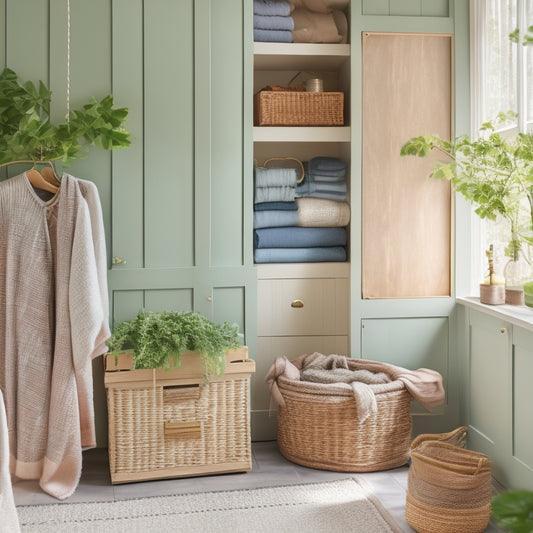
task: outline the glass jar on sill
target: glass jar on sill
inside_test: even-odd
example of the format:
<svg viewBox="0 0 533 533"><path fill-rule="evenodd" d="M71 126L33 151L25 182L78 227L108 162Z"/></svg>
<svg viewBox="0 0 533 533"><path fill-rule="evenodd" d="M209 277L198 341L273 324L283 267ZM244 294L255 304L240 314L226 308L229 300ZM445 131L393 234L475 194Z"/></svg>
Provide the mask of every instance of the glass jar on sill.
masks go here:
<svg viewBox="0 0 533 533"><path fill-rule="evenodd" d="M524 305L525 301L524 284L527 279L531 277L531 269L529 264L519 249L513 252L513 257L508 261L504 269L505 287L505 303L509 305ZM533 298L530 298L531 302L533 306Z"/></svg>

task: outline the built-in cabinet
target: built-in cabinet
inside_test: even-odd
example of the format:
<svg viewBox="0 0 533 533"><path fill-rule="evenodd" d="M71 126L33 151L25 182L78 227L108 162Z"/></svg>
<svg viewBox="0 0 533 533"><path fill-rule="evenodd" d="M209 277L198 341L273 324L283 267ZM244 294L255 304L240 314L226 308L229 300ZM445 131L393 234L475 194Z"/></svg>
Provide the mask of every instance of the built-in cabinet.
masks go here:
<svg viewBox="0 0 533 533"><path fill-rule="evenodd" d="M506 318L504 313L499 316L492 310L484 311L481 304L473 304L469 298L466 302L464 323L467 331L466 336L464 369L461 380L462 389L466 391L463 415L469 430L468 447L485 453L491 457L494 477L506 487L533 489L533 427L531 423L531 406L533 402L533 389L530 384L533 373L533 324L522 326L517 324L510 315ZM522 308L526 315L530 310Z"/></svg>
<svg viewBox="0 0 533 533"><path fill-rule="evenodd" d="M258 429L253 436L257 439L271 439L276 437L276 420L270 409L270 394L264 378L275 358L282 355L292 359L302 354L311 352L350 354L349 336L350 274L349 262L334 263L257 264L257 371L252 390L253 426ZM328 156L342 159L347 166L346 178L349 185L351 156L350 55L350 44L258 43L254 45L254 93L269 85L288 85L293 78L301 84L306 78L317 77L322 78L325 91L342 91L344 95L344 126L288 127L255 126L253 130L254 150L254 162L259 165L271 157L293 157L305 162L316 156Z"/></svg>

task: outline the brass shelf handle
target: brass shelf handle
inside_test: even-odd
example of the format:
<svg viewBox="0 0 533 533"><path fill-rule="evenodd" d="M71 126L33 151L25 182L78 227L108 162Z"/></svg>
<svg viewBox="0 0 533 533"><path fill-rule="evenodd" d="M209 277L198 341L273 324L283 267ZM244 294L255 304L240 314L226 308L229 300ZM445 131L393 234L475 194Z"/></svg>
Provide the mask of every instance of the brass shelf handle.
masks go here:
<svg viewBox="0 0 533 533"><path fill-rule="evenodd" d="M290 305L291 305L292 308L302 308L304 307L304 303L302 300L296 299L297 300L293 300Z"/></svg>
<svg viewBox="0 0 533 533"><path fill-rule="evenodd" d="M115 256L112 261L113 264L127 264L127 261L117 256Z"/></svg>

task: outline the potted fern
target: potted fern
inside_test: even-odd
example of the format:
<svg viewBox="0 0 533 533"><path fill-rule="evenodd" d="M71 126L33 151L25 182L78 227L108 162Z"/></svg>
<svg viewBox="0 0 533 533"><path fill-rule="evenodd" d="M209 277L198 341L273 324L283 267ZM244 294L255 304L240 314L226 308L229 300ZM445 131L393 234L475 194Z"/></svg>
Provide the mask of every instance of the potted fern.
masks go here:
<svg viewBox="0 0 533 533"><path fill-rule="evenodd" d="M106 355L106 371L125 369L137 370L158 369L169 370L181 367L184 352L197 352L197 357L201 360L206 381L212 376L224 374L226 362L225 352L242 348L237 326L227 323L217 324L195 312L161 312L139 311L136 317L118 324L107 344L110 352Z"/></svg>

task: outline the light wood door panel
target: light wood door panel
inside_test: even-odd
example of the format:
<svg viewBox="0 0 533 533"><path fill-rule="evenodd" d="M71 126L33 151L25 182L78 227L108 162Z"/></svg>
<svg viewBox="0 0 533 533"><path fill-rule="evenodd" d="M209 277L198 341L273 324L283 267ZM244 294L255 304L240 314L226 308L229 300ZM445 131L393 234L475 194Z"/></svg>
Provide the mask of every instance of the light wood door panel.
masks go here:
<svg viewBox="0 0 533 533"><path fill-rule="evenodd" d="M397 298L450 296L451 242L451 195L449 183L429 179L428 175L433 163L431 159L399 156L401 147L410 137L430 133L449 138L451 134L452 99L451 90L451 36L446 35L363 33L362 151L362 298Z"/></svg>

